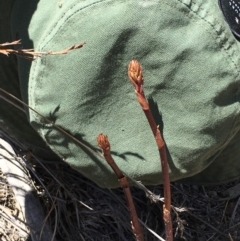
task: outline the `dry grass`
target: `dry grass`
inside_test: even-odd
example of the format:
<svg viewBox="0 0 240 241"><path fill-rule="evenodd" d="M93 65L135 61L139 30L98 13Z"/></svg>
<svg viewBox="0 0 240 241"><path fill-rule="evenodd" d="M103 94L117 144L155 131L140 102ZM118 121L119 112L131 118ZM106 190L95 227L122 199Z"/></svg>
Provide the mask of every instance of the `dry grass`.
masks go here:
<svg viewBox="0 0 240 241"><path fill-rule="evenodd" d="M32 158L28 167L32 174L37 192L53 230L56 228L56 238L60 241L77 241L81 240L92 241L118 241L122 240L129 241L134 240L131 227L129 223L129 215L122 190L118 189L111 190L100 188L95 184L89 180L85 178L62 162L52 162L41 160L41 166L36 158ZM237 196L230 199L226 196L228 189L240 183L236 181L224 185L212 186L207 187L192 185L185 185L178 183L172 183L172 204L175 208L175 212L172 212L175 240L207 241L208 240L216 241L227 240L232 240L236 241L240 240L240 233L239 229L240 221L240 211L238 207L240 198ZM162 201L152 202L145 192L137 187L133 187L132 192L139 217L144 224L144 233L146 240L162 240L157 235L164 237L164 224L162 218ZM0 209L9 209L13 216L16 206L12 192L1 174L0 187ZM13 226L1 216L0 221L0 240L21 240ZM149 190L162 197L163 193L163 189L161 185L156 187L148 187ZM7 140L20 149L12 140ZM47 188L43 188L43 183Z"/></svg>
<svg viewBox="0 0 240 241"><path fill-rule="evenodd" d="M14 49L11 47L21 45L21 40L15 40L17 41L12 41L14 42L0 44L0 54L4 54L4 55L8 56L11 54L12 54L23 57L30 60L33 60L44 55L61 55L69 53L69 51L70 51L82 48L85 43L86 42L84 42L77 44L71 46L59 51L53 51L41 52L35 51L32 49L21 49L23 48L18 49Z"/></svg>

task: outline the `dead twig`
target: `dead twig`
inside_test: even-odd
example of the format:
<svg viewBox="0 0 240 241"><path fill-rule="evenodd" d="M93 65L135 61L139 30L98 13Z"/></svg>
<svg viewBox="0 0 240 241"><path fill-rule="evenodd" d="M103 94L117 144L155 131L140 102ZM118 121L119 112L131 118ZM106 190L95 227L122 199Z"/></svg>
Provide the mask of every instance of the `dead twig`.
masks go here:
<svg viewBox="0 0 240 241"><path fill-rule="evenodd" d="M13 54L26 58L30 60L33 60L38 57L45 55L58 55L67 54L69 51L74 50L81 48L82 48L85 43L85 42L73 45L69 47L59 51L45 51L38 52L40 51L35 51L32 49L19 49L17 50L9 48L5 48L8 46L13 46L21 44L21 40L17 40L10 43L6 43L0 44L0 53L8 56L9 54Z"/></svg>
<svg viewBox="0 0 240 241"><path fill-rule="evenodd" d="M157 144L160 156L161 163L163 176L164 195L163 216L165 225L166 233L166 241L172 241L173 239L172 223L171 216L171 197L170 182L167 157L165 143L163 139L158 126L157 126L152 114L147 100L144 93L143 88L143 83L144 81L142 72L142 68L137 60L131 60L128 66L128 76L130 80L134 86L138 101L140 104L148 121Z"/></svg>
<svg viewBox="0 0 240 241"><path fill-rule="evenodd" d="M111 167L115 173L123 189L126 199L129 210L133 232L135 236L137 241L144 241L144 238L141 226L140 225L135 207L132 196L129 184L127 178L122 172L117 165L113 159L110 152L110 144L106 135L100 134L99 134L97 138L97 141L99 146L102 150L104 158Z"/></svg>

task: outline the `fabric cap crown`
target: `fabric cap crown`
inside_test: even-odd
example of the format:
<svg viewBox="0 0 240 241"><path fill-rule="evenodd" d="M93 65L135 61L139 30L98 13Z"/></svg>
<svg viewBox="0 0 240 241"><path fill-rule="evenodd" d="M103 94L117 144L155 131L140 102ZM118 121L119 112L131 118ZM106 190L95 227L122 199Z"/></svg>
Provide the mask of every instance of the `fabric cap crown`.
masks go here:
<svg viewBox="0 0 240 241"><path fill-rule="evenodd" d="M61 1L61 5L56 1L43 0L39 1L18 0L15 5L13 15L13 37L17 34L22 40L24 48L33 48L39 51L60 50L85 40L87 44L81 49L65 55L40 57L31 63L19 58L20 83L24 101L43 115L53 120L58 125L89 147L93 152L80 146L57 130L33 112L29 112L30 123L55 153L77 170L103 187L117 187L118 183L115 175L102 158L94 152L100 152L95 139L99 133L107 134L111 143L112 154L119 167L128 175L147 184L158 184L162 182L159 154L149 126L136 99L133 88L127 77L127 64L133 58L137 59L143 66L145 92L149 99L156 121L161 126L168 150L171 181L189 178L184 181L203 183L215 183L230 180L240 176L239 151L238 144L240 140L239 127L239 69L240 63L239 52L239 43L232 34L216 1L166 0L126 0L122 1L110 0Z"/></svg>

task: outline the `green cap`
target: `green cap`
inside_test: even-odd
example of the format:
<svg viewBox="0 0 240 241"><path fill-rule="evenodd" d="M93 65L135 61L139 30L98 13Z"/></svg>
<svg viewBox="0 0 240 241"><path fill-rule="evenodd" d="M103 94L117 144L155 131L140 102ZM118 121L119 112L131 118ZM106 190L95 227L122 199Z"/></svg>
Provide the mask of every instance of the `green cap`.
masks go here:
<svg viewBox="0 0 240 241"><path fill-rule="evenodd" d="M19 0L15 3L12 19L12 35L20 37L24 48L33 48L38 51L58 51L70 46L85 41L84 47L64 55L43 56L31 62L18 57L18 62L22 99L33 108L82 142L87 148L80 146L46 122L34 112L29 111L29 122L52 150L72 167L101 186L112 188L118 186L118 181L112 170L101 156L101 151L97 145L96 138L100 132L108 135L113 157L118 165L127 175L146 184L154 185L162 182L161 166L157 147L149 125L136 98L133 87L127 78L127 65L132 58L136 59L143 65L144 89L155 118L163 133L169 157L170 176L172 181L182 180L193 183L216 183L231 180L240 176L239 144L240 140L239 72L240 68L239 43L232 33L217 1L192 0L104 0L100 1L92 0L79 1L75 0L50 1L46 0Z"/></svg>

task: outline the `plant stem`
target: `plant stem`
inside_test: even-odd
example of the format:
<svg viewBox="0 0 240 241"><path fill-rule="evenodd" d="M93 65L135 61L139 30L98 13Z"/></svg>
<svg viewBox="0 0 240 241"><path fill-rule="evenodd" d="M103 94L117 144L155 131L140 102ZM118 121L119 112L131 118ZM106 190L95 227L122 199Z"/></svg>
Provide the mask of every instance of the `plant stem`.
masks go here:
<svg viewBox="0 0 240 241"><path fill-rule="evenodd" d="M142 68L140 64L136 60L132 60L129 64L128 69L128 75L135 88L135 92L137 96L138 101L140 104L148 121L155 139L159 152L161 163L162 168L162 172L164 191L163 219L164 219L166 235L166 241L172 241L173 239L172 225L171 214L171 197L170 182L168 166L167 156L165 143L163 139L160 131L158 126L157 126L152 114L147 100L144 93L143 88L143 81Z"/></svg>
<svg viewBox="0 0 240 241"><path fill-rule="evenodd" d="M133 200L129 184L127 178L122 172L117 165L111 155L110 150L110 144L106 135L100 134L99 134L97 138L97 141L99 146L102 150L104 158L111 167L115 173L123 189L125 196L130 215L131 219L131 224L133 231L134 234L136 238L136 241L144 241L144 238L141 226L139 222L137 214Z"/></svg>

